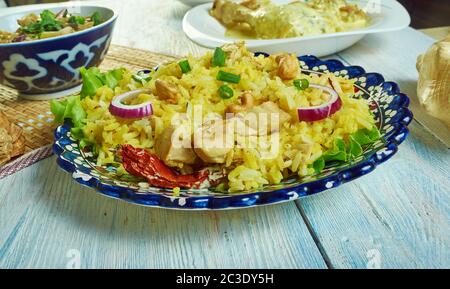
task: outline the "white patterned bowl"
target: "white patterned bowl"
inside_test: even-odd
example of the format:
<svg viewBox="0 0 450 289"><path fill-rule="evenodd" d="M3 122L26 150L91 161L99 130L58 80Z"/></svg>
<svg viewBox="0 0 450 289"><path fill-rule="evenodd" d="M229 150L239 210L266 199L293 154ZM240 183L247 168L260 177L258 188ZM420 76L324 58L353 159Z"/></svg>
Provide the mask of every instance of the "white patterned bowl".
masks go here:
<svg viewBox="0 0 450 289"><path fill-rule="evenodd" d="M97 11L101 14L104 22L98 26L82 31L58 37L26 42L0 44L0 83L18 90L22 97L37 100L57 96L58 92L72 90L81 84L80 67L87 67L98 66L102 61L108 50L117 14L111 9L98 6L56 5L48 9L56 13L66 7L70 12L82 15L91 15ZM18 28L16 20L29 13L39 14L43 9L31 8L29 10L3 15L0 21L0 30L13 31Z"/></svg>

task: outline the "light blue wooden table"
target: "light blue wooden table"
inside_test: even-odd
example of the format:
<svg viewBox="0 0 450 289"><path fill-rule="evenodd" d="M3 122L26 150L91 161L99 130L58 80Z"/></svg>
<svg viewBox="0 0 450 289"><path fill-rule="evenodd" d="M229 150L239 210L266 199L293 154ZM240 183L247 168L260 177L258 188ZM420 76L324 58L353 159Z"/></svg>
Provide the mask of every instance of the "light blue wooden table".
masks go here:
<svg viewBox="0 0 450 289"><path fill-rule="evenodd" d="M392 159L368 175L332 190L294 202L271 206L231 211L201 212L175 211L140 207L104 197L75 183L70 176L59 169L53 156L0 181L0 268L63 268L70 267L93 268L389 268L397 267L450 268L450 154L447 146L430 132L438 128L440 138L445 140L447 128L424 114L417 102L415 90L417 77L415 58L429 47L434 40L417 31L409 28L399 32L368 36L352 48L333 56L348 64L356 64L381 73L388 79L398 82L404 92L410 95L416 119L410 126L411 135ZM172 54L201 53L205 50L189 41L181 32L181 18L189 8L175 1L101 1L119 10L121 14L113 43ZM134 19L140 19L140 28L136 28Z"/></svg>

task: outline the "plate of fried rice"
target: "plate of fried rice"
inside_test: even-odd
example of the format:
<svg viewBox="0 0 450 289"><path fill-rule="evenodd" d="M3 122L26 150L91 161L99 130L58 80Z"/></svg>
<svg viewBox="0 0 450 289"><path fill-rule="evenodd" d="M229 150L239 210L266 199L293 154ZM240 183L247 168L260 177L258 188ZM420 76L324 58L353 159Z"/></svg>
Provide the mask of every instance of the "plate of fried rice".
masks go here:
<svg viewBox="0 0 450 289"><path fill-rule="evenodd" d="M379 73L367 73L360 66L346 66L337 60L324 60L308 55L298 57L287 53L273 55L249 52L243 42L221 46L199 57L191 56L151 69L137 72L121 68L103 72L95 68L81 69L84 84L81 93L59 101L52 101L51 108L57 122L62 123L55 131L54 149L59 166L71 174L77 182L95 189L104 195L147 206L181 209L230 209L285 202L333 188L370 172L379 164L393 156L408 134L407 126L412 120L408 98L395 83L386 81Z"/></svg>

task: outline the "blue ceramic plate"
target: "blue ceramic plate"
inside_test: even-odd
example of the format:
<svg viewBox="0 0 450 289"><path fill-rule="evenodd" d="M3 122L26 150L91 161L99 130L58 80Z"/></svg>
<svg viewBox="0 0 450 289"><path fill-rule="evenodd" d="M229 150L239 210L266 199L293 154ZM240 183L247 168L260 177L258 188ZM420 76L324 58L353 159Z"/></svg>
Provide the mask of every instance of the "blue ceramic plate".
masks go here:
<svg viewBox="0 0 450 289"><path fill-rule="evenodd" d="M193 190L182 190L176 197L170 189L148 187L147 183L143 183L132 179L121 179L115 175L115 167L97 166L91 153L80 150L77 143L70 135L70 124L66 124L57 128L55 132L55 142L53 148L58 157L57 161L60 167L71 174L76 181L86 186L92 187L102 194L137 204L147 206L177 209L231 209L279 203L314 194L340 185L373 171L377 165L386 161L397 152L398 145L404 141L408 134L407 126L412 121L412 112L408 109L409 99L405 94L401 93L397 84L385 81L382 75L375 73L366 73L364 69L358 66L344 66L339 60L329 60L323 61L313 56L303 56L299 58L304 73L315 73L332 72L339 76L356 80L356 86L359 90L357 95L368 99L377 124L382 136L381 140L366 148L363 154L350 163L326 168L319 174L302 178L296 178L285 179L281 184L265 186L259 190L238 192L233 194L215 191L211 189Z"/></svg>

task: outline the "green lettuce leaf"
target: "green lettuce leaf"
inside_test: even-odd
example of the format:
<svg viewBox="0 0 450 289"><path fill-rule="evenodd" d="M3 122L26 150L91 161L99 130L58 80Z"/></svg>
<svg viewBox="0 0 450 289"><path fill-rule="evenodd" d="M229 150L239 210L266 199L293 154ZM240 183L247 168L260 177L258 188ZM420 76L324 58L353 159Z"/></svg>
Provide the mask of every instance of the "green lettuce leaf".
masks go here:
<svg viewBox="0 0 450 289"><path fill-rule="evenodd" d="M88 96L94 96L96 93L97 89L98 89L104 85L104 83L101 78L102 77L101 73L98 68L94 67L89 69L82 67L80 71L82 77L83 83L80 96L84 98Z"/></svg>
<svg viewBox="0 0 450 289"><path fill-rule="evenodd" d="M326 151L323 155L323 157L325 162L339 161L346 161L347 159L346 145L343 139L339 138L334 140L333 149Z"/></svg>
<svg viewBox="0 0 450 289"><path fill-rule="evenodd" d="M67 102L67 100L58 101L54 100L53 99L50 103L51 112L52 112L55 118L55 122L58 123L63 123L64 121L64 116L66 108Z"/></svg>
<svg viewBox="0 0 450 289"><path fill-rule="evenodd" d="M74 126L71 128L71 132L74 138L78 140L84 138L84 135L82 130L85 124L86 120L86 114L81 104L80 95L75 95L60 101L56 100L52 100L50 104L51 111L55 118L55 123L62 123L66 120L71 120Z"/></svg>
<svg viewBox="0 0 450 289"><path fill-rule="evenodd" d="M83 80L83 84L80 95L74 95L62 100L52 100L50 103L51 112L53 113L56 123L62 124L66 120L70 120L73 125L71 129L71 135L77 140L79 140L80 146L82 148L89 146L95 151L95 144L90 141L84 136L83 129L86 123L86 113L83 108L81 102L83 98L95 95L98 89L104 86L107 86L113 89L117 86L119 81L123 78L124 69L121 68L112 70L102 73L99 69L95 67L87 69L83 67L79 70Z"/></svg>
<svg viewBox="0 0 450 289"><path fill-rule="evenodd" d="M361 129L354 133L352 136L356 142L357 142L362 146L366 145L371 144L380 139L380 134L377 128L373 127L371 130L365 129Z"/></svg>
<svg viewBox="0 0 450 289"><path fill-rule="evenodd" d="M324 169L326 165L332 163L337 163L346 162L355 158L359 156L363 153L363 148L375 142L381 138L380 133L376 127L373 127L371 130L367 129L361 129L354 133L349 135L347 143L342 139L340 138L334 140L333 148L323 153L323 155L310 166L315 170L316 173L320 173Z"/></svg>
<svg viewBox="0 0 450 289"><path fill-rule="evenodd" d="M104 73L104 84L108 86L109 88L113 89L118 85L119 79L120 81L123 77L123 69L119 68L120 69L116 69L108 71L109 72Z"/></svg>
<svg viewBox="0 0 450 289"><path fill-rule="evenodd" d="M94 67L87 69L83 66L80 71L83 81L83 85L81 91L81 99L85 98L83 97L94 96L97 90L105 85L112 89L113 89L117 86L119 81L123 78L124 69L120 68L108 71L104 73L100 72L100 70L96 67Z"/></svg>
<svg viewBox="0 0 450 289"><path fill-rule="evenodd" d="M325 161L323 157L323 156L314 161L314 163L312 165L313 168L316 173L319 173L324 169L325 165Z"/></svg>
<svg viewBox="0 0 450 289"><path fill-rule="evenodd" d="M55 117L55 122L59 123L63 123L65 119L70 119L73 123L75 128L84 125L86 114L81 104L80 96L75 95L69 97L66 99L60 101L56 100L52 100L50 104L51 111Z"/></svg>
<svg viewBox="0 0 450 289"><path fill-rule="evenodd" d="M352 134L349 137L349 142L347 152L350 158L354 158L357 157L362 154L363 151L362 148L361 144L357 141L355 139Z"/></svg>

